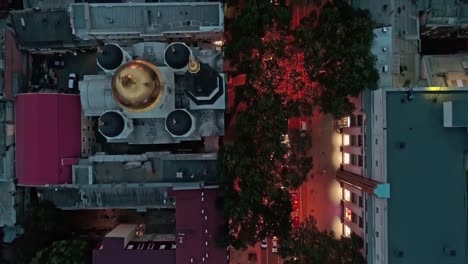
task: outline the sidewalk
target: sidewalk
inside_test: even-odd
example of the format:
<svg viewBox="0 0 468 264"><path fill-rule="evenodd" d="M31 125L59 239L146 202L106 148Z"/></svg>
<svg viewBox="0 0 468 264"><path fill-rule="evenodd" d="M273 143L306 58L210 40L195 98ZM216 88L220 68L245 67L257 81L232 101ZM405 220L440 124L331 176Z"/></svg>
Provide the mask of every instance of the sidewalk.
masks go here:
<svg viewBox="0 0 468 264"><path fill-rule="evenodd" d="M317 219L317 225L320 230L331 229L339 236L342 232L340 223L341 207L340 205L341 195L339 183L335 179L335 174L339 167L341 159L341 154L339 150L340 139L340 135L335 132L334 125L334 120L331 116L321 114L315 111L312 121L312 147L313 167L311 175L307 181L301 188L301 202L306 204L303 207L303 219L311 214Z"/></svg>

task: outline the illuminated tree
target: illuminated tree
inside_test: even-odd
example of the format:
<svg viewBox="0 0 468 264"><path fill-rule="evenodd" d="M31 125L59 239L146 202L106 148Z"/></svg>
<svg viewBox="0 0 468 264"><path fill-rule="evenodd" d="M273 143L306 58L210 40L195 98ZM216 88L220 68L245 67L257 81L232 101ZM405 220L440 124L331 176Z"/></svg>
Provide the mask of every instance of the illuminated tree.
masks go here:
<svg viewBox="0 0 468 264"><path fill-rule="evenodd" d="M305 67L304 54L295 44L295 38L286 30L281 28L274 24L262 39L264 49L257 55L260 62L260 66L257 72L252 71L255 75L251 74L250 80L261 96L268 93L275 93L280 96L283 106L289 106L299 104L305 104L311 109L314 101L320 94L320 88L317 82L311 81Z"/></svg>
<svg viewBox="0 0 468 264"><path fill-rule="evenodd" d="M354 107L349 103L348 96L357 96L362 90L375 86L379 77L375 67L376 58L370 51L374 36L373 34L374 24L368 11L354 9L343 1L334 1L327 4L321 13L317 23L314 23L313 18L305 18L295 33L298 45L304 52L306 70L310 78L324 87L318 103L323 112L333 114L336 118L350 113Z"/></svg>
<svg viewBox="0 0 468 264"><path fill-rule="evenodd" d="M317 228L315 218L309 217L300 224L299 228L293 230L290 237L280 241L279 252L283 259L285 264L321 263L324 264L364 264L365 262L360 250L363 246L363 242L361 238L354 234L349 237L342 237L336 240L334 233L330 231L321 231Z"/></svg>

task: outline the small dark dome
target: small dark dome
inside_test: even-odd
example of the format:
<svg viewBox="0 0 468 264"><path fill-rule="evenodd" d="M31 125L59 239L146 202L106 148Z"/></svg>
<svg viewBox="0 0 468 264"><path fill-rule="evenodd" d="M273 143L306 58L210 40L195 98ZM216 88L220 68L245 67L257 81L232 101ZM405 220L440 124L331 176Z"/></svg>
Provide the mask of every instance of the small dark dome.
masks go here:
<svg viewBox="0 0 468 264"><path fill-rule="evenodd" d="M168 66L174 69L181 69L188 65L190 55L190 51L187 46L181 43L174 43L169 45L166 49L165 54L165 61Z"/></svg>
<svg viewBox="0 0 468 264"><path fill-rule="evenodd" d="M100 66L107 70L113 70L117 68L122 64L123 58L123 53L121 49L116 45L112 44L108 44L102 47L102 51L97 53L97 60Z"/></svg>
<svg viewBox="0 0 468 264"><path fill-rule="evenodd" d="M106 137L112 138L115 137L119 136L123 131L125 126L125 122L123 117L122 116L122 115L116 112L111 111L103 114L99 119L99 131Z"/></svg>
<svg viewBox="0 0 468 264"><path fill-rule="evenodd" d="M191 117L186 111L182 110L174 110L167 116L166 121L165 120L167 130L172 134L176 136L182 136L188 133L190 130L192 126L192 121Z"/></svg>

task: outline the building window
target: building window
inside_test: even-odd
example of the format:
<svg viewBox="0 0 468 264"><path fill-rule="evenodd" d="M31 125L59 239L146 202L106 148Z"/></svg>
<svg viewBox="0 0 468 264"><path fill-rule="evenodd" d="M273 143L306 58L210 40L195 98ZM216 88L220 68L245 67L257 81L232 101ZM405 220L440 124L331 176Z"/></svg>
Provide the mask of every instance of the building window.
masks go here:
<svg viewBox="0 0 468 264"><path fill-rule="evenodd" d="M356 223L357 223L357 217L356 213L352 212L351 217L351 222Z"/></svg>
<svg viewBox="0 0 468 264"><path fill-rule="evenodd" d="M88 142L91 142L91 138L89 136L88 138Z"/></svg>
<svg viewBox="0 0 468 264"><path fill-rule="evenodd" d="M352 146L356 146L356 135L351 135L350 138L350 145Z"/></svg>
<svg viewBox="0 0 468 264"><path fill-rule="evenodd" d="M352 220L352 210L348 208L345 208L345 218L346 220L351 222Z"/></svg>
<svg viewBox="0 0 468 264"><path fill-rule="evenodd" d="M362 135L358 135L357 137L358 141L358 146L363 146L363 136Z"/></svg>
<svg viewBox="0 0 468 264"><path fill-rule="evenodd" d="M351 115L350 118L350 127L355 127L357 124L356 116L355 115Z"/></svg>
<svg viewBox="0 0 468 264"><path fill-rule="evenodd" d="M353 154L351 154L350 157L350 163L355 166L358 165L357 155Z"/></svg>
<svg viewBox="0 0 468 264"><path fill-rule="evenodd" d="M379 208L377 206L376 208L376 212L378 215L379 212Z"/></svg>
<svg viewBox="0 0 468 264"><path fill-rule="evenodd" d="M349 164L350 162L350 154L348 153L344 153L343 156L343 164Z"/></svg>
<svg viewBox="0 0 468 264"><path fill-rule="evenodd" d="M359 155L358 156L358 166L362 167L363 165L363 156Z"/></svg>
<svg viewBox="0 0 468 264"><path fill-rule="evenodd" d="M345 237L349 237L351 236L351 232L352 232L350 228L351 227L349 227L346 225L344 225L344 235Z"/></svg>
<svg viewBox="0 0 468 264"><path fill-rule="evenodd" d="M82 140L82 142L86 142L86 137L83 137Z"/></svg>
<svg viewBox="0 0 468 264"><path fill-rule="evenodd" d="M351 199L351 192L349 190L345 189L344 190L344 200L349 202Z"/></svg>
<svg viewBox="0 0 468 264"><path fill-rule="evenodd" d="M359 202L358 206L362 208L363 206L363 197L361 196L359 196L358 201Z"/></svg>
<svg viewBox="0 0 468 264"><path fill-rule="evenodd" d="M359 223L358 223L360 228L363 228L363 219L360 215L359 218Z"/></svg>
<svg viewBox="0 0 468 264"><path fill-rule="evenodd" d="M351 202L354 204L356 204L356 194L355 193L351 193Z"/></svg>
<svg viewBox="0 0 468 264"><path fill-rule="evenodd" d="M357 118L357 126L362 126L363 120L363 116L361 115L357 115L356 120Z"/></svg>
<svg viewBox="0 0 468 264"><path fill-rule="evenodd" d="M347 134L343 135L343 146L347 146L350 145L350 135L345 135Z"/></svg>

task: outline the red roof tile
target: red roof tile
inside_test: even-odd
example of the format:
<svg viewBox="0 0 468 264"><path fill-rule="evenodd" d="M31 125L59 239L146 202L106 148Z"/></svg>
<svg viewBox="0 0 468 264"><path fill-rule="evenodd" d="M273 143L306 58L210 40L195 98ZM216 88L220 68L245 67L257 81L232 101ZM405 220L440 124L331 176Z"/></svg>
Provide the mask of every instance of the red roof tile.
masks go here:
<svg viewBox="0 0 468 264"><path fill-rule="evenodd" d="M73 158L77 158L81 156L81 108L79 95L59 94L47 94L29 93L16 96L16 171L19 185L35 186L71 183L71 166L66 165L62 166L62 159Z"/></svg>

